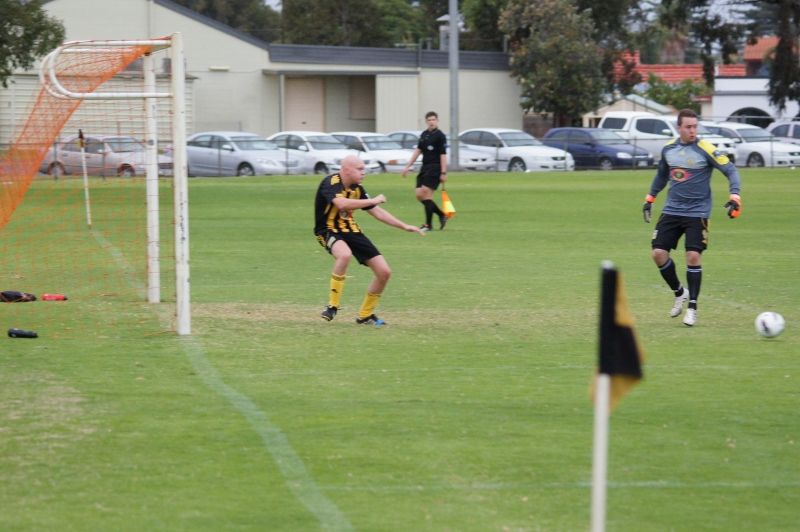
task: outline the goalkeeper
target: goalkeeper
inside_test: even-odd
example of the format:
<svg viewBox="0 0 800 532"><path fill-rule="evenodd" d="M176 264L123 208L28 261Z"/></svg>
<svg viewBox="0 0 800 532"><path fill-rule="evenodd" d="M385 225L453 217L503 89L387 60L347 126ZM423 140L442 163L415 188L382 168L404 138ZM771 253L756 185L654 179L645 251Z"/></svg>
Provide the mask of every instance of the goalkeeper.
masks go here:
<svg viewBox="0 0 800 532"><path fill-rule="evenodd" d="M667 199L652 236L652 257L662 276L676 296L670 313L671 317L680 316L687 301L688 305L683 321L686 326L694 326L697 320L697 302L700 291L702 276L701 255L708 245L709 219L712 210L711 177L714 167L722 172L729 181L729 200L725 205L729 218L737 218L741 212L740 177L735 165L711 143L697 138L697 115L690 108L679 111L677 119L679 137L666 144L662 150L662 157L643 206L644 221L649 223L651 219L652 205L658 193L669 184ZM670 256L670 250L676 249L682 235L686 254L686 286L682 285L677 276L675 264Z"/></svg>

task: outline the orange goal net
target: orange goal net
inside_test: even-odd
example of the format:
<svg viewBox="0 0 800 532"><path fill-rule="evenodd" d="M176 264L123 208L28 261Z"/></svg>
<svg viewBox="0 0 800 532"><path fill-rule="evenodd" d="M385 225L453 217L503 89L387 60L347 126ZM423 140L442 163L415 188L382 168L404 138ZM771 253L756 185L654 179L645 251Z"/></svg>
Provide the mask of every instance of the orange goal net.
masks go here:
<svg viewBox="0 0 800 532"><path fill-rule="evenodd" d="M19 290L39 295L58 291L74 298L161 302L176 302L175 328L181 335L190 333L188 309L188 218L185 173L185 127L183 54L175 44L177 34L167 38L137 41L86 41L66 43L42 60L38 86L30 91L27 115L15 121L12 142L0 148L0 268L6 273L2 290Z"/></svg>

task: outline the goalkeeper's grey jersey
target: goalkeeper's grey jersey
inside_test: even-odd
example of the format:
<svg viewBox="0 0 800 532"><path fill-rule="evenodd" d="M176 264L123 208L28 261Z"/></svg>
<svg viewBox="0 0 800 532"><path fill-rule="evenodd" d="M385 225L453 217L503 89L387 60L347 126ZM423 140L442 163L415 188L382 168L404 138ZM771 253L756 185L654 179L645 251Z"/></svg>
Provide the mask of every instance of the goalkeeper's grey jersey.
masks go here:
<svg viewBox="0 0 800 532"><path fill-rule="evenodd" d="M662 157L650 188L650 194L656 196L669 183L668 196L661 213L680 216L709 218L712 210L712 196L710 182L713 169L717 167L729 180L729 192L738 194L740 189L740 177L737 169L724 153L719 152L713 144L704 140L699 140L689 144L682 144L679 139L675 139L662 148Z"/></svg>

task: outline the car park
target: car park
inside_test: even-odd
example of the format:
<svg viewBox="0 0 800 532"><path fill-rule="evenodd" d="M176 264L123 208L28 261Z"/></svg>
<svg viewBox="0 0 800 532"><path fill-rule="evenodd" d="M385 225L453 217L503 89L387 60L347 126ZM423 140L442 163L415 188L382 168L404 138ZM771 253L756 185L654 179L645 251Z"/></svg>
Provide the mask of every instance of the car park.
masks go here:
<svg viewBox="0 0 800 532"><path fill-rule="evenodd" d="M732 139L736 150L736 164L740 166L757 167L788 167L800 165L800 146L779 141L771 133L760 127L744 123L734 122L710 122L702 121L701 123L713 132Z"/></svg>
<svg viewBox="0 0 800 532"><path fill-rule="evenodd" d="M349 155L357 155L365 162L367 173L375 173L380 171L380 164L356 150L350 149L337 139L328 133L309 131L282 131L267 138L301 159L302 173L326 174L339 171L341 167L342 160Z"/></svg>
<svg viewBox="0 0 800 532"><path fill-rule="evenodd" d="M187 139L187 171L190 176L240 176L286 174L295 174L300 172L300 162L298 158L259 135L253 133L230 131L197 132Z"/></svg>
<svg viewBox="0 0 800 532"><path fill-rule="evenodd" d="M549 130L541 140L545 145L566 150L574 157L576 168L598 168L604 170L610 170L616 168L636 168L653 166L654 160L653 154L642 148L633 145L620 135L611 130L595 128L562 127Z"/></svg>
<svg viewBox="0 0 800 532"><path fill-rule="evenodd" d="M67 138L64 142L55 142L47 152L40 167L40 171L52 175L69 175L82 174L84 162L88 175L129 177L145 175L147 158L144 142L129 136L113 136L85 135L82 149L80 137L76 135ZM158 175L172 175L172 158L163 154L158 154Z"/></svg>
<svg viewBox="0 0 800 532"><path fill-rule="evenodd" d="M574 170L575 164L573 156L563 149L546 146L529 134L521 130L501 128L484 128L482 129L471 129L461 132L458 139L469 148L477 150L495 157L499 170L530 172L554 170L569 171Z"/></svg>
<svg viewBox="0 0 800 532"><path fill-rule="evenodd" d="M410 160L413 150L405 149L396 141L383 134L369 132L346 131L330 133L348 148L362 152L371 160L377 161L381 172L401 172ZM414 163L414 169L420 168L420 160Z"/></svg>
<svg viewBox="0 0 800 532"><path fill-rule="evenodd" d="M490 171L496 169L496 161L491 154L468 148L464 143L459 141L459 169L482 171ZM398 142L404 148L414 150L418 145L421 131L417 130L403 130L390 133L387 136ZM449 164L450 158L450 149L448 149L448 154L447 159Z"/></svg>
<svg viewBox="0 0 800 532"><path fill-rule="evenodd" d="M796 144L800 144L800 121L784 121L771 123L766 129L775 136L778 141Z"/></svg>

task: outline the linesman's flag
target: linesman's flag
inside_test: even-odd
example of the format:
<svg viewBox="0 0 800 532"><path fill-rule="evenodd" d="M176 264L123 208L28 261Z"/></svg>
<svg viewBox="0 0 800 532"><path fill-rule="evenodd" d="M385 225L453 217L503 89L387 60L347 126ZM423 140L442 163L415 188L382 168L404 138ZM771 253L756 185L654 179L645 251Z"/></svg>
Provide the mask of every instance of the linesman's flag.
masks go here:
<svg viewBox="0 0 800 532"><path fill-rule="evenodd" d="M451 218L457 213L447 191L443 188L441 193L442 197L442 210L447 218Z"/></svg>
<svg viewBox="0 0 800 532"><path fill-rule="evenodd" d="M629 309L622 276L609 261L603 265L602 276L600 324L599 339L599 364L597 373L609 375L611 379L610 396L610 412L614 409L623 396L643 377L641 365L644 359L644 354L634 331L634 321ZM591 395L594 401L596 387L593 383Z"/></svg>

